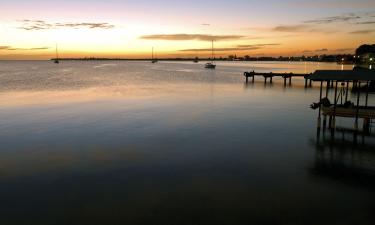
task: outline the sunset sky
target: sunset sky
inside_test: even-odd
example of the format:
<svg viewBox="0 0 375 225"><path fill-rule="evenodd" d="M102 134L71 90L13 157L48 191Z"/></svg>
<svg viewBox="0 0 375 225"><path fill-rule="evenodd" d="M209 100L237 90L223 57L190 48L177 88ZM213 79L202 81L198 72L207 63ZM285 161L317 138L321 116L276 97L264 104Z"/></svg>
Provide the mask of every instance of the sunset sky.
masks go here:
<svg viewBox="0 0 375 225"><path fill-rule="evenodd" d="M154 47L158 57L166 57L209 56L210 40L215 39L216 56L226 56L230 54L257 56L271 56L316 55L335 53L353 53L354 49L362 44L375 42L375 0L317 0L313 1L297 0L268 0L260 1L246 0L204 1L192 0L186 1L162 0L108 0L104 1L94 0L66 0L62 1L50 0L1 0L0 5L0 59L48 59L54 56L55 45L58 44L61 57L113 57L136 58L150 57L152 45Z"/></svg>

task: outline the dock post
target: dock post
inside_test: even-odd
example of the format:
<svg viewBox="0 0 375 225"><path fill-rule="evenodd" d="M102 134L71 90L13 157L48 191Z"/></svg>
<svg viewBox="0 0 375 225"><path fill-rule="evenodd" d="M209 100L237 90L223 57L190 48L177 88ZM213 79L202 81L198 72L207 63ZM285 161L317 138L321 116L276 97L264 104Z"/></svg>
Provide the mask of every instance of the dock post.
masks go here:
<svg viewBox="0 0 375 225"><path fill-rule="evenodd" d="M357 95L357 102L356 115L354 128L357 132L358 130L358 126L359 110L360 96L360 92L358 90ZM356 85L358 85L357 83L356 81ZM360 86L360 83L359 84Z"/></svg>
<svg viewBox="0 0 375 225"><path fill-rule="evenodd" d="M255 81L255 72L253 70L252 79L252 83L256 82Z"/></svg>
<svg viewBox="0 0 375 225"><path fill-rule="evenodd" d="M248 76L246 74L246 83L248 83Z"/></svg>
<svg viewBox="0 0 375 225"><path fill-rule="evenodd" d="M320 89L320 93L319 102L320 103L319 108L318 123L318 127L317 125L318 131L319 132L321 128L321 111L322 105L321 103L322 99L323 85L323 81L321 81Z"/></svg>
<svg viewBox="0 0 375 225"><path fill-rule="evenodd" d="M284 77L284 86L286 86L286 79L288 78Z"/></svg>
<svg viewBox="0 0 375 225"><path fill-rule="evenodd" d="M289 85L291 85L292 80L292 76L290 76L289 79Z"/></svg>
<svg viewBox="0 0 375 225"><path fill-rule="evenodd" d="M370 132L370 119L368 118L364 118L363 123L363 131L367 134L371 133Z"/></svg>
<svg viewBox="0 0 375 225"><path fill-rule="evenodd" d="M267 83L267 79L265 75L264 77L264 83L266 84Z"/></svg>
<svg viewBox="0 0 375 225"><path fill-rule="evenodd" d="M312 80L310 78L309 83L309 87L312 87Z"/></svg>
<svg viewBox="0 0 375 225"><path fill-rule="evenodd" d="M272 81L273 77L271 75L270 79L270 83L272 83Z"/></svg>
<svg viewBox="0 0 375 225"><path fill-rule="evenodd" d="M332 129L335 129L336 116L337 100L337 94L338 82L337 80L335 84L335 88L334 103L334 108L333 117L332 124L333 122L332 126Z"/></svg>
<svg viewBox="0 0 375 225"><path fill-rule="evenodd" d="M328 124L328 128L331 129L332 127L332 115L330 115L329 118Z"/></svg>
<svg viewBox="0 0 375 225"><path fill-rule="evenodd" d="M365 105L367 108L368 104L369 91L369 87L370 83L371 82L367 81L366 94Z"/></svg>
<svg viewBox="0 0 375 225"><path fill-rule="evenodd" d="M327 121L327 115L323 115L323 129L325 130L326 129Z"/></svg>
<svg viewBox="0 0 375 225"><path fill-rule="evenodd" d="M307 88L308 79L306 77L305 80L305 88Z"/></svg>
<svg viewBox="0 0 375 225"><path fill-rule="evenodd" d="M327 81L326 88L326 96L324 97L328 98L328 96L330 85L330 81Z"/></svg>
<svg viewBox="0 0 375 225"><path fill-rule="evenodd" d="M347 81L346 84L346 91L345 95L346 93L345 100L345 104L348 100L348 96L349 88L349 81Z"/></svg>

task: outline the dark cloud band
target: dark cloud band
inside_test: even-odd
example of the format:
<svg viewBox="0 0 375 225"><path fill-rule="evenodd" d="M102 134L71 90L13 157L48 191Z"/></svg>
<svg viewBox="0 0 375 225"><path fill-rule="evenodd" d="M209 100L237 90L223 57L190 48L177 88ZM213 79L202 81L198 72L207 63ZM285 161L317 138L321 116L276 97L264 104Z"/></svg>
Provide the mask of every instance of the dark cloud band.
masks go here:
<svg viewBox="0 0 375 225"><path fill-rule="evenodd" d="M154 35L149 35L141 36L140 39L149 40L157 40L178 41L198 40L203 41L210 41L215 40L213 41L228 40L235 40L244 38L247 36L233 35L216 35L196 34L156 34Z"/></svg>
<svg viewBox="0 0 375 225"><path fill-rule="evenodd" d="M46 50L51 48L47 47L43 47L27 48L18 48L10 46L0 46L0 50L6 50L10 51L17 50L26 50L30 51L39 50Z"/></svg>
<svg viewBox="0 0 375 225"><path fill-rule="evenodd" d="M22 26L18 28L30 31L35 30L43 30L52 29L63 28L65 27L78 29L78 28L99 29L111 29L115 27L115 26L108 23L86 23L88 22L80 23L47 23L46 21L40 20L22 20Z"/></svg>

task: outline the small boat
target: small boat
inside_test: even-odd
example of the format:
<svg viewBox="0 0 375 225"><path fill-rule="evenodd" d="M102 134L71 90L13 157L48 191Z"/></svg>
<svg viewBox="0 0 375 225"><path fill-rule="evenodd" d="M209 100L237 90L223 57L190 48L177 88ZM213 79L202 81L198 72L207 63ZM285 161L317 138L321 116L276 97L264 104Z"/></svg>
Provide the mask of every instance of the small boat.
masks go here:
<svg viewBox="0 0 375 225"><path fill-rule="evenodd" d="M199 61L198 57L196 57L193 61L194 63L198 63Z"/></svg>
<svg viewBox="0 0 375 225"><path fill-rule="evenodd" d="M59 64L58 52L57 45L56 43L56 58L54 59L54 63L57 64Z"/></svg>
<svg viewBox="0 0 375 225"><path fill-rule="evenodd" d="M152 47L152 58L151 62L153 63L157 63L159 61L155 58L154 57L154 47Z"/></svg>
<svg viewBox="0 0 375 225"><path fill-rule="evenodd" d="M205 64L205 68L210 69L215 69L216 67L216 65L210 62Z"/></svg>
<svg viewBox="0 0 375 225"><path fill-rule="evenodd" d="M212 61L205 64L205 68L208 69L215 69L216 67L215 63L214 62L214 40L212 40L212 54L211 59Z"/></svg>

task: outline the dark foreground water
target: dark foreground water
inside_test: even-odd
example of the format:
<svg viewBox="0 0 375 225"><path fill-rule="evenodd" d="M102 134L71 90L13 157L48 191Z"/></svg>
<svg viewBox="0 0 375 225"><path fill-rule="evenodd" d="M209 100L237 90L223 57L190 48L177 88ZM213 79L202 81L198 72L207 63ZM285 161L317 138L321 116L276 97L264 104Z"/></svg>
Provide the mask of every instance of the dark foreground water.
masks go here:
<svg viewBox="0 0 375 225"><path fill-rule="evenodd" d="M215 71L203 70L202 64L162 62L153 65L145 62L62 62L59 66L48 62L0 62L0 225L93 224L233 225L252 224L375 224L375 142L373 137L358 138L356 144L351 133L337 132L333 138L329 133L316 137L316 111L309 109L308 105L319 97L317 88L304 89L303 80L295 79L292 86L283 87L283 81L275 79L273 84L264 85L262 78L253 84L244 85L242 74L244 70L308 72L318 69L338 69L342 67L335 64L291 63L220 63ZM337 120L338 125L352 126L352 120ZM374 103L372 95L369 102Z"/></svg>

